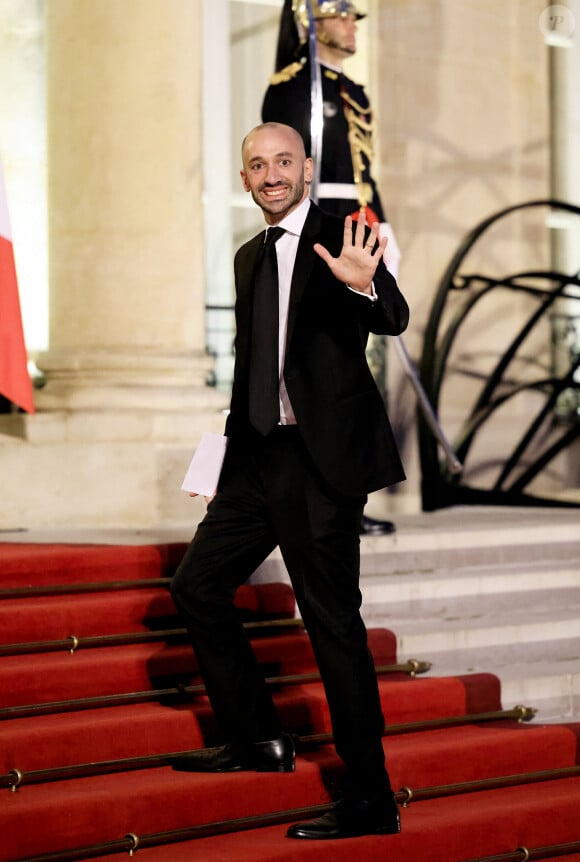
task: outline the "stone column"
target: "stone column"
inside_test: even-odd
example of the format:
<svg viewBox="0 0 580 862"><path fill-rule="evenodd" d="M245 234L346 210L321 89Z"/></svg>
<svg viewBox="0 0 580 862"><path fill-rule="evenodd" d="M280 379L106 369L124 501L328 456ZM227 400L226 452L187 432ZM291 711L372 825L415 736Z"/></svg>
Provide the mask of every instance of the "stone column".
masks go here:
<svg viewBox="0 0 580 862"><path fill-rule="evenodd" d="M180 486L202 431L222 432L228 396L204 385L212 364L205 352L204 228L202 206L200 57L202 25L200 0L45 0L46 40L50 318L50 349L36 361L46 378L46 385L36 393L36 416L8 416L0 430L0 464L4 493L0 508L0 527L148 527L186 525L189 531L205 510L202 502L191 500Z"/></svg>
<svg viewBox="0 0 580 862"><path fill-rule="evenodd" d="M46 0L50 294L50 349L38 362L48 382L36 401L40 409L131 408L168 410L197 406L209 367L205 355L201 146L200 63L201 3L170 0Z"/></svg>

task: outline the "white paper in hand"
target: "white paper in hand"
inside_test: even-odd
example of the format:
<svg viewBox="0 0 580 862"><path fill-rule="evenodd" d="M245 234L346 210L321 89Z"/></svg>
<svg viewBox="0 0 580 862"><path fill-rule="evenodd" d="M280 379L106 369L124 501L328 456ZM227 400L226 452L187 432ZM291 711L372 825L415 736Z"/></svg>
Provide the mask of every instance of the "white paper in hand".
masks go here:
<svg viewBox="0 0 580 862"><path fill-rule="evenodd" d="M205 431L190 463L182 485L182 490L205 496L211 496L216 491L225 455L228 437L210 432Z"/></svg>

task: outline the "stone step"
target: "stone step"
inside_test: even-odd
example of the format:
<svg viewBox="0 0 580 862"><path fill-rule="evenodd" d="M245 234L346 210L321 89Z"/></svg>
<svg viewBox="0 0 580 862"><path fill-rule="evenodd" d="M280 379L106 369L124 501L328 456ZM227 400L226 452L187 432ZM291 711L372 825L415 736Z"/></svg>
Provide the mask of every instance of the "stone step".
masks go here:
<svg viewBox="0 0 580 862"><path fill-rule="evenodd" d="M363 615L368 625L387 628L396 631L401 641L417 644L429 643L431 649L437 651L441 649L516 644L530 639L528 633L532 630L535 641L559 640L578 636L580 623L580 587L540 591L536 594L503 593L497 596L459 597L403 603L363 603Z"/></svg>
<svg viewBox="0 0 580 862"><path fill-rule="evenodd" d="M498 643L447 649L436 651L430 647L427 651L403 653L403 646L400 638L398 644L398 657L403 660L415 658L431 662L433 671L437 676L449 674L462 674L488 671L499 674L516 665L523 669L535 666L551 664L558 673L565 672L572 662L580 660L580 642L578 637L558 637L551 640L529 640L523 639L516 643Z"/></svg>
<svg viewBox="0 0 580 862"><path fill-rule="evenodd" d="M510 709L520 704L537 709L536 720L542 722L567 721L580 721L580 641L576 638L551 642L531 642L509 645L449 650L438 653L405 655L402 651L399 655L400 660L412 657L432 661L432 668L421 677L464 675L472 673L488 672L496 675L501 680L501 697L503 708Z"/></svg>
<svg viewBox="0 0 580 862"><path fill-rule="evenodd" d="M515 614L509 609L470 616L438 618L416 617L399 618L395 627L393 618L376 617L367 609L365 613L366 622L374 626L383 625L396 631L399 651L406 656L413 654L425 655L427 651L431 657L443 652L457 652L473 648L499 647L506 648L519 643L541 643L547 651L550 643L565 640L580 642L580 619L579 604L577 600L575 604L566 609L549 607L528 608L527 612L520 615Z"/></svg>
<svg viewBox="0 0 580 862"><path fill-rule="evenodd" d="M463 567L430 572L362 575L361 580L361 589L363 593L363 604L374 608L383 607L387 613L392 606L392 615L424 612L432 604L435 610L440 607L442 612L452 601L462 601L470 610L484 600L496 604L511 595L515 603L545 601L543 595L567 590L572 593L580 587L580 557L577 561L561 560L522 562L499 565Z"/></svg>
<svg viewBox="0 0 580 862"><path fill-rule="evenodd" d="M441 676L485 671L494 673L501 679L503 704L507 709L521 703L537 709L537 721L580 720L580 512L567 510L453 510L416 516L407 522L398 518L395 536L364 539L361 547L363 610L367 624L387 626L397 633L399 659L416 658L432 662L431 675Z"/></svg>
<svg viewBox="0 0 580 862"><path fill-rule="evenodd" d="M458 506L433 512L425 512L398 514L393 517L397 531L389 536L366 537L365 541L383 543L386 538L397 551L418 551L457 548L502 547L508 545L521 546L522 549L554 543L580 542L580 508L568 509L562 508L485 507Z"/></svg>
<svg viewBox="0 0 580 862"><path fill-rule="evenodd" d="M481 671L496 673L502 683L502 702L507 708L521 703L537 708L541 721L580 719L580 510L562 508L458 507L427 513L388 513L389 496L382 497L383 507L369 512L372 516L394 519L397 531L391 535L361 537L361 590L363 594L363 613L368 626L385 626L397 634L399 659L416 658L432 662L431 675L443 676ZM190 530L177 529L72 531L32 531L24 535L6 536L7 541L91 541L107 544L190 540ZM275 551L251 578L254 583L289 580L279 551Z"/></svg>
<svg viewBox="0 0 580 862"><path fill-rule="evenodd" d="M571 657L553 661L517 662L501 667L499 674L502 682L502 703L505 708L510 708L518 704L522 704L534 707L537 711L536 720L543 722L558 721L578 721L580 717L580 657Z"/></svg>
<svg viewBox="0 0 580 862"><path fill-rule="evenodd" d="M532 563L540 559L549 562L580 561L580 538L568 529L564 531L561 539L553 535L547 535L538 540L532 529L526 541L507 526L502 532L492 529L487 533L480 532L466 540L466 535L458 529L457 533L442 537L428 537L434 540L431 545L425 542L425 538L418 535L364 537L361 543L361 575L442 572L459 568L478 566L502 566L525 562Z"/></svg>
<svg viewBox="0 0 580 862"><path fill-rule="evenodd" d="M374 576L443 574L470 567L500 567L540 561L571 564L573 560L580 566L580 509L501 507L455 507L435 512L390 515L386 512L384 517L394 517L396 532L389 535L361 537L361 577L366 578ZM277 549L253 575L254 581L287 580L287 574L280 554Z"/></svg>

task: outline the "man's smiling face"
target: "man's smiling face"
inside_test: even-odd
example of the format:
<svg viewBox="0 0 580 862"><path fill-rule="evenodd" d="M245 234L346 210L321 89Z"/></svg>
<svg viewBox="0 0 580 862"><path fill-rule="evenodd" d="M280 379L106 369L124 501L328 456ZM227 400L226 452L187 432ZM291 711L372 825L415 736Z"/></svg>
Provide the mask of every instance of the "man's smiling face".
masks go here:
<svg viewBox="0 0 580 862"><path fill-rule="evenodd" d="M243 142L242 151L243 168L240 173L244 189L250 192L255 202L262 210L268 224L275 225L296 208L308 196L309 184L312 178L313 166L312 160L306 157L301 136L292 128L284 125L271 123L260 126L250 132Z"/></svg>

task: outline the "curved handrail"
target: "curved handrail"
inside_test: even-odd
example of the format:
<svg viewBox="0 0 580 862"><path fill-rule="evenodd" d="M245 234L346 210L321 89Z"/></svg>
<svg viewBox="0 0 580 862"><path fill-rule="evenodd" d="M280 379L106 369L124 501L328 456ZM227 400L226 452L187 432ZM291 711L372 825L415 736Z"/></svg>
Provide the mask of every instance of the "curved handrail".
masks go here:
<svg viewBox="0 0 580 862"><path fill-rule="evenodd" d="M510 338L502 354L485 377L454 443L456 455L464 463L478 434L484 433L489 419L510 399L529 391L543 396L544 403L526 423L512 451L508 454L492 487L486 488L469 487L469 477L478 471L472 467L455 476L439 459L437 444L423 416L418 415L419 449L422 477L423 509L433 509L459 502L530 505L578 505L572 502L527 494L527 486L551 461L580 435L580 422L572 422L572 427L548 441L543 440L540 452L530 464L524 460L533 443L537 443L541 429L554 413L556 404L563 393L580 387L577 377L578 361L570 360L570 367L559 375L548 369L544 378L523 382L518 380L516 371L507 376L516 361L521 362L520 351L528 338L549 315L555 304L563 298L580 299L580 280L578 273L569 275L549 269L520 272L499 278L479 273L462 273L460 269L475 244L493 224L515 212L527 209L543 207L580 216L580 206L552 199L539 199L506 207L483 220L468 233L451 259L438 285L425 331L422 354L419 366L421 383L438 419L441 394L452 351L460 343L466 320L472 321L483 300L496 290L516 292L537 303ZM449 299L462 294L458 307L449 308ZM522 470L514 480L518 466ZM512 482L506 483L511 474Z"/></svg>

